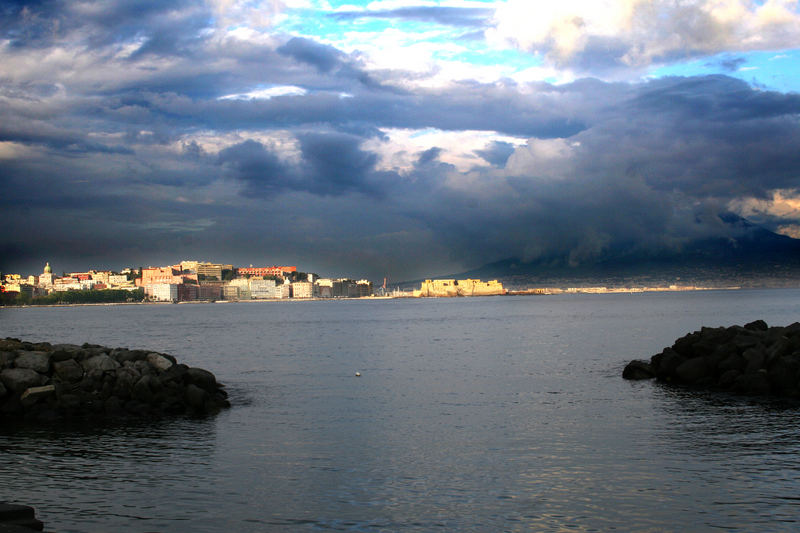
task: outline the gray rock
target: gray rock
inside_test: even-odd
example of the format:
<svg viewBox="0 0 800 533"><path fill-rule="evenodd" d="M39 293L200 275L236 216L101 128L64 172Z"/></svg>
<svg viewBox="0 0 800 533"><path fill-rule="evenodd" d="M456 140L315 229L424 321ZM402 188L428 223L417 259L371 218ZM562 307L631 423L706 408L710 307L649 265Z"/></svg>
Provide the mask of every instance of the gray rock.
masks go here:
<svg viewBox="0 0 800 533"><path fill-rule="evenodd" d="M137 350L131 350L120 348L118 348L111 351L110 356L115 359L118 363L124 364L127 362L132 362L142 360L146 357L146 352L141 351Z"/></svg>
<svg viewBox="0 0 800 533"><path fill-rule="evenodd" d="M0 351L0 370L7 368L11 368L13 365L13 361L17 358L17 354L16 349L12 351Z"/></svg>
<svg viewBox="0 0 800 533"><path fill-rule="evenodd" d="M0 351L12 351L20 349L21 343L18 339L8 338L0 339Z"/></svg>
<svg viewBox="0 0 800 533"><path fill-rule="evenodd" d="M768 326L766 322L762 320L756 320L745 325L744 328L748 330L757 331L768 331Z"/></svg>
<svg viewBox="0 0 800 533"><path fill-rule="evenodd" d="M1 380L0 382L0 398L3 398L7 393L8 392Z"/></svg>
<svg viewBox="0 0 800 533"><path fill-rule="evenodd" d="M678 382L688 384L697 384L703 380L711 377L712 368L706 357L696 357L685 361L678 366L675 371L675 376Z"/></svg>
<svg viewBox="0 0 800 533"><path fill-rule="evenodd" d="M768 371L768 376L772 389L777 393L783 395L788 395L798 386L798 374L800 374L800 362L795 358L784 356L773 362Z"/></svg>
<svg viewBox="0 0 800 533"><path fill-rule="evenodd" d="M154 402L155 397L154 393L159 390L161 386L157 378L151 375L143 375L134 385L131 392L132 398L141 402L149 404Z"/></svg>
<svg viewBox="0 0 800 533"><path fill-rule="evenodd" d="M748 334L741 334L743 335L738 335L732 339L732 343L739 352L742 353L747 349L761 345L761 340L759 337Z"/></svg>
<svg viewBox="0 0 800 533"><path fill-rule="evenodd" d="M4 369L0 374L0 381L11 391L15 393L22 393L26 388L38 386L42 383L42 376L33 370L25 368L13 368L11 369Z"/></svg>
<svg viewBox="0 0 800 533"><path fill-rule="evenodd" d="M737 393L753 396L765 396L771 394L771 388L767 373L763 369L753 374L744 374L737 378L734 389Z"/></svg>
<svg viewBox="0 0 800 533"><path fill-rule="evenodd" d="M740 370L733 368L724 372L720 377L717 383L718 386L723 389L729 389L733 387L741 374Z"/></svg>
<svg viewBox="0 0 800 533"><path fill-rule="evenodd" d="M791 340L784 336L779 336L766 350L766 362L769 363L777 359L790 354L794 349L794 344Z"/></svg>
<svg viewBox="0 0 800 533"><path fill-rule="evenodd" d="M15 359L14 363L17 368L27 368L43 374L49 372L50 368L50 352L36 351L24 351Z"/></svg>
<svg viewBox="0 0 800 533"><path fill-rule="evenodd" d="M108 371L112 371L120 367L120 364L108 355L103 353L103 354L93 356L81 362L84 369L88 374L95 370L98 370L102 372Z"/></svg>
<svg viewBox="0 0 800 533"><path fill-rule="evenodd" d="M638 380L654 378L656 374L652 365L645 361L634 360L627 364L623 371L622 377L625 379L634 380Z"/></svg>
<svg viewBox="0 0 800 533"><path fill-rule="evenodd" d="M197 386L209 392L215 391L217 387L217 382L215 376L210 372L203 369L189 367L186 374L188 382Z"/></svg>
<svg viewBox="0 0 800 533"><path fill-rule="evenodd" d="M55 375L59 377L62 381L71 382L79 382L83 377L84 373L84 369L78 362L73 359L69 359L64 361L54 362L53 365Z"/></svg>
<svg viewBox="0 0 800 533"><path fill-rule="evenodd" d="M201 388L193 384L189 384L186 388L185 393L185 397L187 404L194 408L199 410L204 408L205 403L208 396L208 392Z"/></svg>
<svg viewBox="0 0 800 533"><path fill-rule="evenodd" d="M723 373L729 370L734 369L740 371L744 370L747 366L747 361L737 352L730 355L725 359L718 364L718 369Z"/></svg>
<svg viewBox="0 0 800 533"><path fill-rule="evenodd" d="M756 372L764 367L766 355L762 347L754 347L746 350L742 353L742 357L747 363L744 373L751 374Z"/></svg>
<svg viewBox="0 0 800 533"><path fill-rule="evenodd" d="M153 352L146 355L146 360L152 367L156 368L159 372L163 372L173 366L174 362L169 359L161 354Z"/></svg>
<svg viewBox="0 0 800 533"><path fill-rule="evenodd" d="M130 397L134 386L141 377L141 374L133 367L124 366L116 371L115 394L121 398L126 399Z"/></svg>
<svg viewBox="0 0 800 533"><path fill-rule="evenodd" d="M653 361L656 368L656 374L659 379L668 380L674 377L675 370L687 359L671 349L666 349L657 360L658 362L656 367L655 361Z"/></svg>
<svg viewBox="0 0 800 533"><path fill-rule="evenodd" d="M159 377L162 383L167 384L174 383L178 383L182 384L184 377L188 374L189 367L184 364L175 364L167 370L160 374Z"/></svg>

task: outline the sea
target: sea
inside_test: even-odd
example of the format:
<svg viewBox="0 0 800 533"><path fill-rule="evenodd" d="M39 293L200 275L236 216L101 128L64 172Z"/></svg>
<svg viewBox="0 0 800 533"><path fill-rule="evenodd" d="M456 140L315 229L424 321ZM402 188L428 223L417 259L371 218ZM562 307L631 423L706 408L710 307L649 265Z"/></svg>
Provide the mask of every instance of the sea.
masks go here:
<svg viewBox="0 0 800 533"><path fill-rule="evenodd" d="M355 300L173 305L129 305L0 309L0 336L55 343L89 343L166 351L185 363L210 370L225 384L233 407L212 417L28 426L4 425L0 430L0 500L34 506L46 529L55 533L88 532L451 531L796 531L800 526L800 406L784 402L674 388L651 381L623 381L621 371L631 359L646 359L700 326L728 326L762 319L775 326L800 321L800 289L614 294L575 294L444 299Z"/></svg>

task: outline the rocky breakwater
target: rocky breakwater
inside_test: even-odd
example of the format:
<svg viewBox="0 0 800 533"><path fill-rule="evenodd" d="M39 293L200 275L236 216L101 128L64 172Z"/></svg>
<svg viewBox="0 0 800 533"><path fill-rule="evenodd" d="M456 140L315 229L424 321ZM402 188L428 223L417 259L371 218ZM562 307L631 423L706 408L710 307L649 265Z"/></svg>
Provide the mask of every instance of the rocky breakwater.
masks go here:
<svg viewBox="0 0 800 533"><path fill-rule="evenodd" d="M710 328L704 327L677 340L672 346L653 356L649 361L632 361L624 368L623 377L627 379L644 379L655 378L666 383L723 391L752 396L775 396L800 399L800 322L784 327L769 327L762 319L741 326Z"/></svg>
<svg viewBox="0 0 800 533"><path fill-rule="evenodd" d="M98 416L206 415L230 406L226 393L211 372L181 364L171 355L145 350L133 350L88 344L83 345L34 343L7 338L0 341L0 419L60 419Z"/></svg>

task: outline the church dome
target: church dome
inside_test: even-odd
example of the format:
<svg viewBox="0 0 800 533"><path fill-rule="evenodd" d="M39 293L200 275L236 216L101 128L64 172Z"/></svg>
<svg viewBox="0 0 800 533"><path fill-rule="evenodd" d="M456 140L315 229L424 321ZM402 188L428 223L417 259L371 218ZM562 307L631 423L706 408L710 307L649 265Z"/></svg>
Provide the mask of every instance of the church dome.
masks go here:
<svg viewBox="0 0 800 533"><path fill-rule="evenodd" d="M44 268L43 273L47 274L52 273L52 269L49 264L49 262L47 262Z"/></svg>

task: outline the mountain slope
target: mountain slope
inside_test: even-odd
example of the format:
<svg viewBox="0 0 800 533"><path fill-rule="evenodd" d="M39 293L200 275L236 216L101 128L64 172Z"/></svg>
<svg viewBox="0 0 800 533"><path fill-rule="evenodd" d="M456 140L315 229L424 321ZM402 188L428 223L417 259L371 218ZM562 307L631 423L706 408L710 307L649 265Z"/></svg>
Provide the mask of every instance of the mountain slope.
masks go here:
<svg viewBox="0 0 800 533"><path fill-rule="evenodd" d="M727 226L727 236L691 241L678 250L663 250L657 253L648 253L613 247L595 260L572 266L565 257L550 256L527 262L517 258L508 258L462 273L440 277L492 279L499 279L509 288L570 284L575 286L590 285L627 286L677 284L685 285L771 287L800 286L800 240L777 234L735 215L725 214L719 217Z"/></svg>

